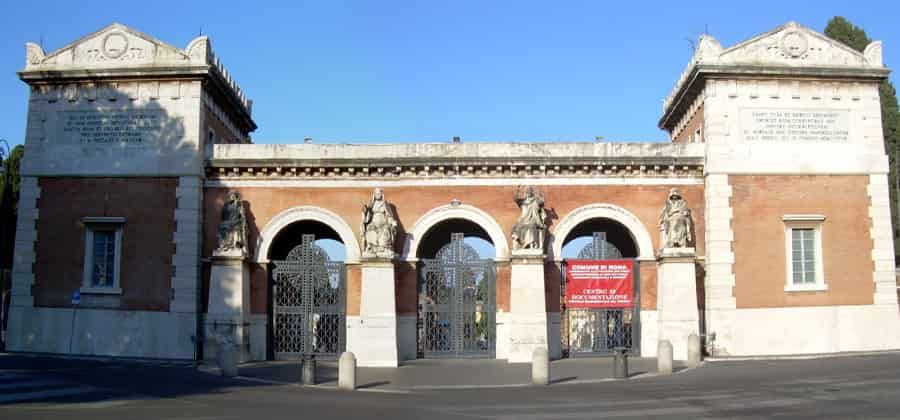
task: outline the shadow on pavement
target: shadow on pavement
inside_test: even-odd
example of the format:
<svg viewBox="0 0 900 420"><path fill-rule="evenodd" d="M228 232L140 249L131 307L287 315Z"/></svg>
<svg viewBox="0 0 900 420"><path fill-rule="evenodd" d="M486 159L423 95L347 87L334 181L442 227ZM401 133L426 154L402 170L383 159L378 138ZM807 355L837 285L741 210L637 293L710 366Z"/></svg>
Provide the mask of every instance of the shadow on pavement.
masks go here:
<svg viewBox="0 0 900 420"><path fill-rule="evenodd" d="M269 384L226 378L199 371L189 362L114 360L95 358L29 356L10 354L0 354L0 406L15 403L29 402L52 403L87 403L119 398L146 399L168 399L197 394L229 393L233 387L263 387Z"/></svg>

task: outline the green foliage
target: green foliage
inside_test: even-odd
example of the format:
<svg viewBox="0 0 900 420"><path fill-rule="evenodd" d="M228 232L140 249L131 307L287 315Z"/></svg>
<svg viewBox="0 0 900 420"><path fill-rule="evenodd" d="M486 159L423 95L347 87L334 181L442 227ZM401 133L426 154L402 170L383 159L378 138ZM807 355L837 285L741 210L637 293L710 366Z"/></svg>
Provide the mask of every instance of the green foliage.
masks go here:
<svg viewBox="0 0 900 420"><path fill-rule="evenodd" d="M889 179L891 212L893 221L894 247L896 256L900 261L900 222L898 208L898 190L900 186L898 182L898 155L900 148L900 111L897 100L895 88L889 80L884 80L880 88L882 126L886 152L889 158L890 168ZM854 25L843 17L837 16L829 21L824 32L827 36L844 44L860 52L864 51L866 47L871 41L863 29Z"/></svg>
<svg viewBox="0 0 900 420"><path fill-rule="evenodd" d="M863 29L854 25L844 18L840 16L836 16L829 21L825 29L825 34L829 37L842 43L862 53L865 48L871 41Z"/></svg>
<svg viewBox="0 0 900 420"><path fill-rule="evenodd" d="M17 206L20 186L20 166L24 151L23 145L17 145L12 150L7 158L3 162L3 166L2 179L0 179L0 206L2 206L6 200L12 200L13 208L14 213ZM6 196L9 191L9 197Z"/></svg>
<svg viewBox="0 0 900 420"><path fill-rule="evenodd" d="M15 237L16 217L20 186L20 165L24 152L23 145L17 145L3 162L3 171L0 177L0 268L11 269Z"/></svg>

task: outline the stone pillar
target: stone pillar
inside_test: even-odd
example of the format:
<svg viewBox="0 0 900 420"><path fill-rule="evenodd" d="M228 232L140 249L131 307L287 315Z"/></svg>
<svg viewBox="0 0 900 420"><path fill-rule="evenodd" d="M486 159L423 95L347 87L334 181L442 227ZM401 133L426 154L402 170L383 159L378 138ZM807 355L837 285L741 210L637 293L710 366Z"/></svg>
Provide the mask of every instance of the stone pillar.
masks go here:
<svg viewBox="0 0 900 420"><path fill-rule="evenodd" d="M360 312L357 322L348 323L348 331L347 351L355 353L358 367L395 367L399 366L395 281L394 262L388 258L367 258L361 262L361 283Z"/></svg>
<svg viewBox="0 0 900 420"><path fill-rule="evenodd" d="M511 266L510 307L508 319L510 325L509 332L509 344L508 359L509 363L526 363L531 361L535 349L542 348L549 352L548 339L548 316L546 308L544 265L544 255L542 250L529 250L513 250Z"/></svg>
<svg viewBox="0 0 900 420"><path fill-rule="evenodd" d="M232 253L216 253L211 259L211 264L208 309L205 320L204 360L217 360L219 345L234 345L238 362L248 361L250 357L249 349L250 281L248 264L242 252L236 251Z"/></svg>
<svg viewBox="0 0 900 420"><path fill-rule="evenodd" d="M696 258L694 248L664 248L660 253L658 264L658 288L657 292L658 328L658 336L660 341L667 340L673 345L673 360L688 360L688 337L692 334L699 334L699 317L697 297L695 264Z"/></svg>

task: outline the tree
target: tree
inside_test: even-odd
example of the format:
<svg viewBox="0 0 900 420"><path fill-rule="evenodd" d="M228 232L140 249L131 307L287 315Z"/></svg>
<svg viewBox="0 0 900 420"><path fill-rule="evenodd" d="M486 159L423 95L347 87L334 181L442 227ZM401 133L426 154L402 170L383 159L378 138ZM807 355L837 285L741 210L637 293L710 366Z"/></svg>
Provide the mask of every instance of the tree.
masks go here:
<svg viewBox="0 0 900 420"><path fill-rule="evenodd" d="M0 269L11 269L12 263L15 238L17 209L20 189L20 165L24 152L23 145L17 145L3 162L2 176L0 174Z"/></svg>
<svg viewBox="0 0 900 420"><path fill-rule="evenodd" d="M885 78L880 88L881 114L885 149L888 156L890 169L889 176L890 204L893 223L893 233L895 256L900 261L900 220L898 210L898 194L900 194L900 183L898 183L898 146L900 146L900 114L896 94L896 90L891 82ZM863 29L854 25L843 17L836 16L829 21L825 29L825 34L829 37L846 45L862 53L871 40Z"/></svg>

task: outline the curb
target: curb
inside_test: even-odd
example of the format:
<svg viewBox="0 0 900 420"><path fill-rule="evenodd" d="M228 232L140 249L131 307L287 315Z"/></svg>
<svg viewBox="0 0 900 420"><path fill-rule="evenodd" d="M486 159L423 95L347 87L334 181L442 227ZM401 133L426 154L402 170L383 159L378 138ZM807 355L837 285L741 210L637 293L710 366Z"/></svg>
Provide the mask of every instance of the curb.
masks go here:
<svg viewBox="0 0 900 420"><path fill-rule="evenodd" d="M666 375L661 375L655 372L647 372L624 379L609 378L573 380L551 383L545 386L539 386L529 383L474 385L437 385L405 386L393 388L358 388L354 391L363 392L398 394L409 394L419 392L446 390L495 389L512 388L539 388L549 386L583 385L634 380L643 380L678 375L704 366L705 360L698 365L694 367L687 367ZM329 385L322 384L314 385L303 385L299 383L244 376L239 375L229 379L239 380L269 385L284 386L322 390L346 392L337 388L337 384ZM212 366L201 366L196 370L203 373L220 377L220 368Z"/></svg>
<svg viewBox="0 0 900 420"><path fill-rule="evenodd" d="M882 351L868 351L854 352L828 353L797 355L781 355L759 356L737 356L715 357L707 357L704 361L715 362L742 361L768 361L791 360L811 360L816 359L839 358L866 356L871 356L895 354L900 354L900 350L884 350Z"/></svg>

